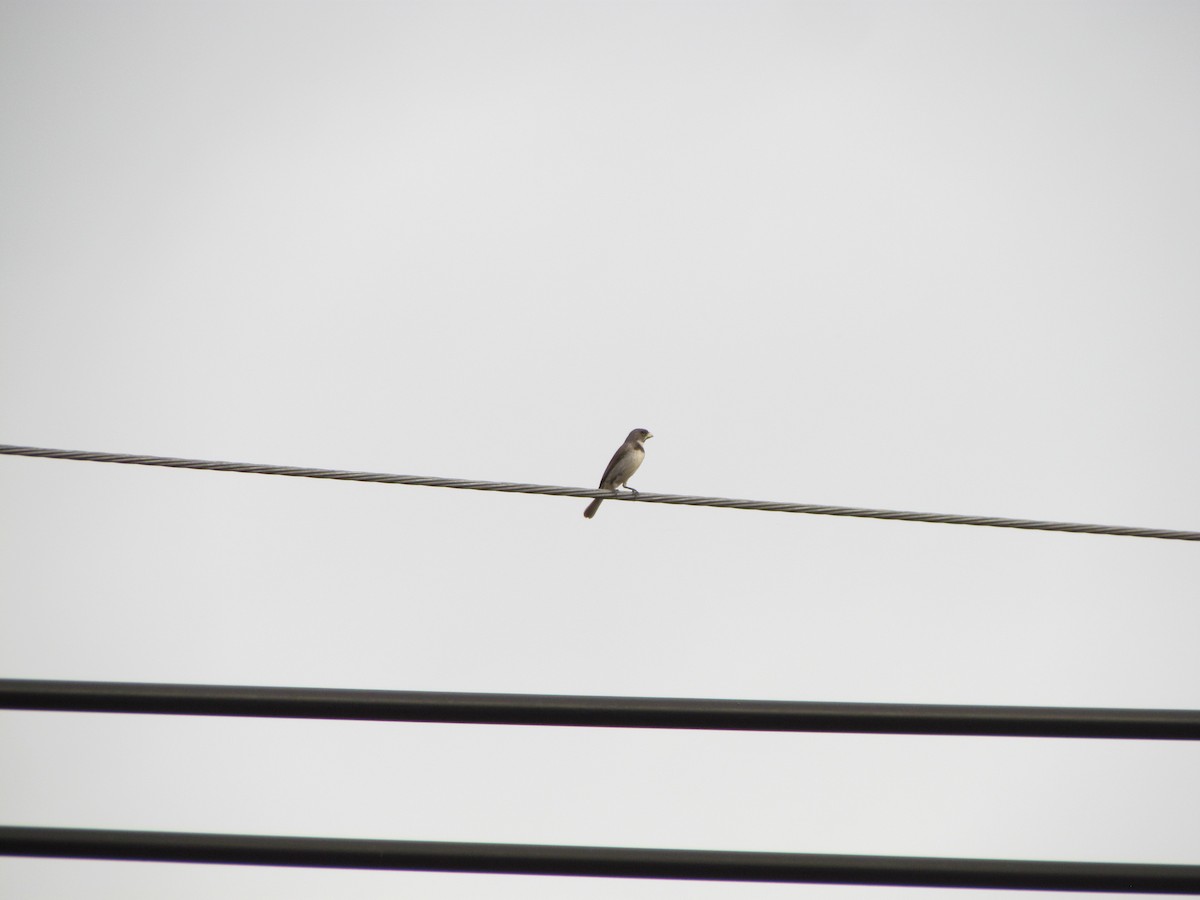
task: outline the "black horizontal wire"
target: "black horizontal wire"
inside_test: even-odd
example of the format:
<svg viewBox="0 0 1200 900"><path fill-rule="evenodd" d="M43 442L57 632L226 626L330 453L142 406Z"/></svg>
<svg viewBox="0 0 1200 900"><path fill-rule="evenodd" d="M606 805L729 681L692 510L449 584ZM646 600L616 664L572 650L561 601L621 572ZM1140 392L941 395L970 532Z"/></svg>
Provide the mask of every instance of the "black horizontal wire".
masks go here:
<svg viewBox="0 0 1200 900"><path fill-rule="evenodd" d="M0 679L0 709L45 711L189 715L475 724L792 732L812 732L1177 740L1200 740L1200 711L1178 710L862 703L395 691L314 688Z"/></svg>
<svg viewBox="0 0 1200 900"><path fill-rule="evenodd" d="M841 855L825 854L411 841L0 826L0 854L14 856L328 868L746 882L818 883L898 886L1177 894L1200 894L1200 865L1183 865Z"/></svg>
<svg viewBox="0 0 1200 900"><path fill-rule="evenodd" d="M694 506L701 506L823 515L998 527L1033 530L1143 537L1200 542L1200 532L1190 531L1007 518L914 512L894 510L747 500L715 497L646 493L633 493L532 484L473 480L226 462L194 459L70 450L0 444L0 455L7 455L247 473L376 483L397 484L489 491Z"/></svg>

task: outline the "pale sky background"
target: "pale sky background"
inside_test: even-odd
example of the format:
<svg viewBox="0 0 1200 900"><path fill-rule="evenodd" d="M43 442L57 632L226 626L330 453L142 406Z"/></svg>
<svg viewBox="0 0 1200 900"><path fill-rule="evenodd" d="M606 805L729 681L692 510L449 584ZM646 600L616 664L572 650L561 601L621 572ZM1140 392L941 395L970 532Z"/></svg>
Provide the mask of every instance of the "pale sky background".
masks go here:
<svg viewBox="0 0 1200 900"><path fill-rule="evenodd" d="M635 486L652 491L1199 529L1200 5L1183 2L76 2L4 0L0 12L0 443L592 487L631 427L655 432ZM1177 542L610 503L589 523L580 500L0 458L0 674L8 677L768 699L1200 708L1200 546ZM0 712L0 822L10 824L467 841L1200 863L1200 746L1182 743L552 729ZM1 859L0 896L28 898L640 898L893 900L931 891Z"/></svg>

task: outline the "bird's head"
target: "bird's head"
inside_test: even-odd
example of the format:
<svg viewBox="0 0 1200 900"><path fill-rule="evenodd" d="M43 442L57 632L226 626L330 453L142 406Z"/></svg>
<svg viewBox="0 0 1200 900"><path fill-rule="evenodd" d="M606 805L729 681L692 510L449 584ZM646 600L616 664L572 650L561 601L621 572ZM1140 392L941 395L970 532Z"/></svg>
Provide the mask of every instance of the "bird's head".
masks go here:
<svg viewBox="0 0 1200 900"><path fill-rule="evenodd" d="M626 440L630 442L642 442L653 437L653 435L647 430L643 428L640 428L632 430Z"/></svg>

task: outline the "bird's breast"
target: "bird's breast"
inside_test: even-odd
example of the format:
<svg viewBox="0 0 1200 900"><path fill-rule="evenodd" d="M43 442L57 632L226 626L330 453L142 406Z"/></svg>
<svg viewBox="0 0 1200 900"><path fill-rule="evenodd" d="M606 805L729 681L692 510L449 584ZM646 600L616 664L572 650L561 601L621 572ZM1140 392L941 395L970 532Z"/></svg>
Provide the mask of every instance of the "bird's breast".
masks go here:
<svg viewBox="0 0 1200 900"><path fill-rule="evenodd" d="M623 485L636 471L643 461L645 454L643 448L635 446L620 456L613 468L611 481L615 485Z"/></svg>

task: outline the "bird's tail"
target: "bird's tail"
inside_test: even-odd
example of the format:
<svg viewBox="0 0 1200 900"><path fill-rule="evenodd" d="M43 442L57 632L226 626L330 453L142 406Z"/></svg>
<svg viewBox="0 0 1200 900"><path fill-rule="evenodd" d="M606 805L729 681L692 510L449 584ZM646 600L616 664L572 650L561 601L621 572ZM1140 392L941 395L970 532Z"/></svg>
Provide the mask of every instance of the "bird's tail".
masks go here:
<svg viewBox="0 0 1200 900"><path fill-rule="evenodd" d="M602 501L602 499L597 498L592 501L584 511L584 517L590 519L595 515Z"/></svg>

